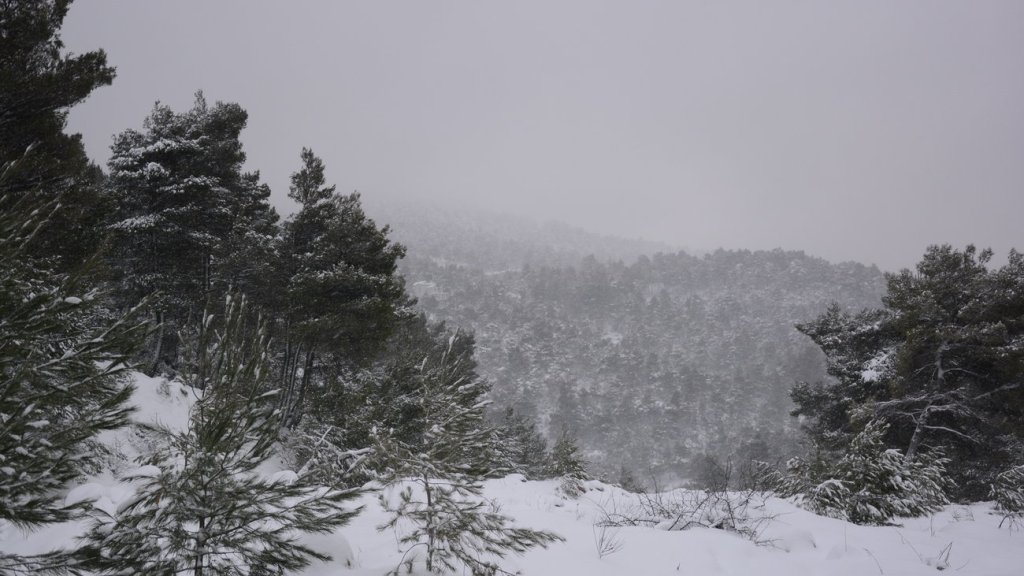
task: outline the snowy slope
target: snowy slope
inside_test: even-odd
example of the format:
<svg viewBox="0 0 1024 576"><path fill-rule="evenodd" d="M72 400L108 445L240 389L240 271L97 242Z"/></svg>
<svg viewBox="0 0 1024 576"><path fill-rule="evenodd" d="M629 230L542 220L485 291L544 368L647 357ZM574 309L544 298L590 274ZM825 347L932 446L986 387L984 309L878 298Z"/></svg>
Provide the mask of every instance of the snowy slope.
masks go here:
<svg viewBox="0 0 1024 576"><path fill-rule="evenodd" d="M485 495L498 503L519 525L555 531L567 541L504 561L504 568L531 576L559 576L569 574L642 576L691 574L704 575L924 575L947 569L961 575L1007 576L1024 574L1024 532L998 527L1000 518L990 513L991 505L952 506L929 518L904 520L899 527L862 527L808 513L783 500L769 500L761 514L773 517L760 534L761 546L722 530L703 528L672 532L648 527L607 528L603 532L605 541L618 543L617 549L601 556L597 549L602 530L597 526L609 513L631 509L638 497L596 482L587 483L588 491L577 499L568 499L559 492L555 481L528 482L517 476L486 482ZM373 493L363 496L364 511L353 523L334 534L306 537L304 542L335 557L332 562L313 565L304 574L308 576L379 576L399 565L402 555L395 532L375 530L386 518ZM128 429L107 434L101 441L110 449L109 469L85 479L68 493L68 499L95 498L97 506L110 511L131 495L132 487L117 481L117 476L135 465L131 458L145 451L147 439L138 430ZM193 393L172 382L136 375L136 421L184 427ZM21 553L41 552L59 546L71 546L84 523L69 523L25 534L9 526L0 531L0 550Z"/></svg>
<svg viewBox="0 0 1024 576"><path fill-rule="evenodd" d="M761 535L769 542L760 546L723 530L699 529L672 532L646 527L627 527L605 530L605 537L619 541L620 550L599 558L596 542L601 533L595 526L612 506L623 506L632 496L616 488L591 482L587 493L575 501L559 496L555 482L523 482L515 476L486 483L486 495L501 503L503 511L528 527L549 529L565 537L567 542L506 561L505 567L532 576L583 574L592 576L723 575L933 575L940 566L960 574L995 576L1020 575L1024 564L1024 532L998 528L999 518L988 513L991 506L951 507L931 518L905 520L902 527L865 527L816 516L781 500L769 500L766 513L776 516ZM396 565L398 557L392 533L376 534L370 529L384 518L373 504L367 510L345 531L354 550L357 576L379 575ZM943 553L949 547L948 562Z"/></svg>

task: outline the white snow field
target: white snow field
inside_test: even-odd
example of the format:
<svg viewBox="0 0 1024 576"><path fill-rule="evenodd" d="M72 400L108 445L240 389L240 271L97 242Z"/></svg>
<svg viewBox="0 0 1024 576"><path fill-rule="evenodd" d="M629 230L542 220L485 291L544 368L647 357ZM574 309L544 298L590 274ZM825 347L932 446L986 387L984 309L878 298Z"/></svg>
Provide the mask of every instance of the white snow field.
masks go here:
<svg viewBox="0 0 1024 576"><path fill-rule="evenodd" d="M773 518L762 525L758 544L725 530L706 528L670 531L654 527L631 526L602 529L599 525L607 514L634 509L638 497L599 482L586 482L587 492L574 500L561 495L557 481L526 481L519 475L485 482L485 494L520 526L551 530L567 540L501 561L502 568L529 576L587 575L591 576L726 575L749 576L871 576L933 575L942 572L979 576L1019 576L1024 574L1024 529L999 528L1001 517L993 514L991 505L951 506L930 517L901 520L899 526L865 527L812 514L787 501L773 498L753 514ZM387 519L374 493L363 496L364 511L350 524L329 535L303 536L303 542L334 557L330 563L315 563L302 573L307 576L380 576L398 566L404 556L394 530L380 532L375 528ZM114 454L110 459L111 470L96 474L68 492L68 500L94 499L96 506L110 511L132 494L132 486L119 482L116 478L139 467L130 459L145 450L145 437L132 428L106 434L101 440ZM136 375L136 422L158 422L171 427L185 426L193 392L173 382ZM0 528L0 550L24 554L73 545L76 536L84 531L84 521L48 527L27 534L10 525ZM421 564L412 574L426 575Z"/></svg>

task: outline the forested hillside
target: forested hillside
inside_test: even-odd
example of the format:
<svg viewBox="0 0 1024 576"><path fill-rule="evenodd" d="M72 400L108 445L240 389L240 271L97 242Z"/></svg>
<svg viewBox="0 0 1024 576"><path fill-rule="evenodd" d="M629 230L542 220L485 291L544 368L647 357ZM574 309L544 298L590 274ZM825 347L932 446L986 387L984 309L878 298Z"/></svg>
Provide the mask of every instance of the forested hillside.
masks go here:
<svg viewBox="0 0 1024 576"><path fill-rule="evenodd" d="M421 307L437 319L475 331L480 369L492 382L492 397L498 410L508 407L536 420L552 440L565 428L579 437L595 470L614 478L622 465L639 478L654 476L670 481L702 474L705 453L720 460L777 459L795 450L798 436L788 392L795 382L825 379L824 355L794 325L820 315L832 301L853 309L879 306L883 277L876 268L853 263L833 264L800 252L717 251L699 258L685 253L638 255L644 243L574 232L572 249L552 235L548 251L531 253L523 247L540 247L536 224L506 217L500 231L460 224L439 211L423 213L407 226L384 209L381 218L395 223L394 235L409 247L403 271Z"/></svg>
<svg viewBox="0 0 1024 576"><path fill-rule="evenodd" d="M941 515L945 527L988 511L964 549L987 562L1002 533L1024 526L1024 257L1013 249L999 268L990 249L929 245L916 269L888 275L858 263L835 264L796 251L720 251L698 256L646 241L598 236L567 226L412 204L392 213L330 183L324 160L307 147L297 149L287 193L297 209L283 218L271 204L272 190L249 164L242 138L250 116L238 102L208 102L201 91L185 111L160 103L114 136L106 169L92 164L78 135L65 132L68 110L115 77L103 51L67 53L59 34L70 0L16 0L0 3L0 576L37 574L241 576L299 574L514 574L521 555L530 574L580 572L581 541L612 574L646 569L667 549L688 551L658 571L750 574L745 564L722 568L714 556L778 559L791 550L814 550L809 570L781 566L777 573L826 573L815 538L791 532L792 522L828 532L826 563L847 554L847 523L882 525L940 512L952 501L994 501ZM646 543L626 566L603 562L622 547L620 528ZM951 543L933 556L914 555L928 569L950 567ZM365 567L339 530L368 545ZM852 540L879 544L878 532L852 531ZM821 522L793 505L845 523ZM905 550L886 544L885 563ZM894 573L921 573L912 560ZM994 567L1014 564L998 554ZM690 480L699 486L666 490Z"/></svg>

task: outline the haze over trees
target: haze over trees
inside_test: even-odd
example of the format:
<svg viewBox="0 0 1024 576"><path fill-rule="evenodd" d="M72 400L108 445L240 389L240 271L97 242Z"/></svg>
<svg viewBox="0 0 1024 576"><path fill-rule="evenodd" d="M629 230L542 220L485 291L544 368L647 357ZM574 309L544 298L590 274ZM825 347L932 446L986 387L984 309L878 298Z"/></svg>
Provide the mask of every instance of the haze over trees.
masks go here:
<svg viewBox="0 0 1024 576"><path fill-rule="evenodd" d="M282 221L258 172L243 172L246 111L238 104L195 99L192 109L178 112L158 102L141 127L116 134L107 173L88 163L77 137L63 133L66 110L114 77L101 51L65 56L58 34L69 1L0 3L0 462L0 520L28 530L73 520L90 526L75 546L45 554L0 553L0 575L80 570L103 574L249 574L294 572L329 554L295 542L304 533L332 532L360 512L350 502L364 489L383 489L381 503L405 555L397 571L504 573L502 558L559 542L559 535L520 526L482 495L482 481L515 472L531 479L558 479L563 497L578 498L593 475L629 484L714 478L719 495L731 484L716 478L722 463L751 464L746 482L764 484L816 511L860 523L884 524L901 515L928 514L952 499L994 498L1007 517L1024 513L1024 391L1024 258L1014 251L1002 268L990 267L990 251L930 246L916 270L887 275L856 263L832 264L796 251L643 254L644 242L618 242L556 227L548 232L570 248L539 249L534 239L438 224L421 245L410 235L407 247L367 214L359 194L341 194L327 181L325 164L311 149L301 149L289 192L300 208ZM130 424L133 368L179 384L192 401L186 429L136 428L151 448L131 468L101 441L102 434ZM120 472L135 494L112 512L66 496L71 482L98 470ZM773 464L802 452L786 469ZM278 461L295 470L267 472Z"/></svg>
<svg viewBox="0 0 1024 576"><path fill-rule="evenodd" d="M794 381L824 378L825 362L821 352L792 326L816 315L837 298L851 308L879 306L883 277L879 270L854 263L834 264L796 252L719 251L700 257L679 253L635 257L632 262L608 261L604 255L577 258L570 250L539 253L540 265L529 261L530 248L524 248L525 265L504 271L482 268L501 247L488 232L472 230L444 217L422 217L415 230L404 232L411 251L402 266L421 307L434 317L472 328L478 341L481 370L493 383L491 395L497 407L509 407L535 421L552 443L564 428L573 431L596 471L614 479L623 465L645 481L674 482L696 475L707 454L722 461L758 458L771 461L797 453L800 436L788 392ZM511 220L502 237L528 247L533 230L525 223L517 236ZM450 262L444 239L462 246L462 262ZM415 248L420 237L428 237L433 251ZM584 236L572 232L573 246L581 246ZM548 248L568 245L546 238ZM602 238L592 237L592 249L601 247Z"/></svg>

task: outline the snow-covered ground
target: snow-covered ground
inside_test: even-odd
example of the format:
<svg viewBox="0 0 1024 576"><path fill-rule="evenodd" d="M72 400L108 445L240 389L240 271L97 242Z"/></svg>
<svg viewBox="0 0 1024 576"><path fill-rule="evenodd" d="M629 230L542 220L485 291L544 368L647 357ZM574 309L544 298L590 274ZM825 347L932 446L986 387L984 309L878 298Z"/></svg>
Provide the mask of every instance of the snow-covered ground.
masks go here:
<svg viewBox="0 0 1024 576"><path fill-rule="evenodd" d="M760 545L724 530L699 528L682 531L668 531L650 527L599 528L609 512L625 511L636 505L636 496L597 482L589 482L585 494L573 500L561 494L556 481L531 482L512 476L486 482L485 493L521 526L549 530L561 535L567 541L504 560L503 568L529 576L557 576L583 574L591 576L718 575L921 575L947 571L965 575L1010 576L1024 575L1024 531L999 527L1000 517L991 514L991 505L951 506L931 517L904 520L899 527L864 527L810 514L787 501L772 499L756 514L771 517L759 535ZM365 495L363 514L334 534L304 537L306 543L335 557L332 562L315 564L304 572L305 576L379 576L397 566L403 557L395 532L375 529L387 520L373 493ZM96 499L96 505L109 510L131 495L131 486L119 482L116 477L127 470L131 456L145 449L146 438L132 429L106 434L101 440L114 452L110 459L113 470L97 473L69 492L68 499ZM192 393L174 383L137 376L137 422L158 422L171 427L185 426ZM71 545L85 524L69 523L26 534L9 525L0 530L1 550L25 554Z"/></svg>

